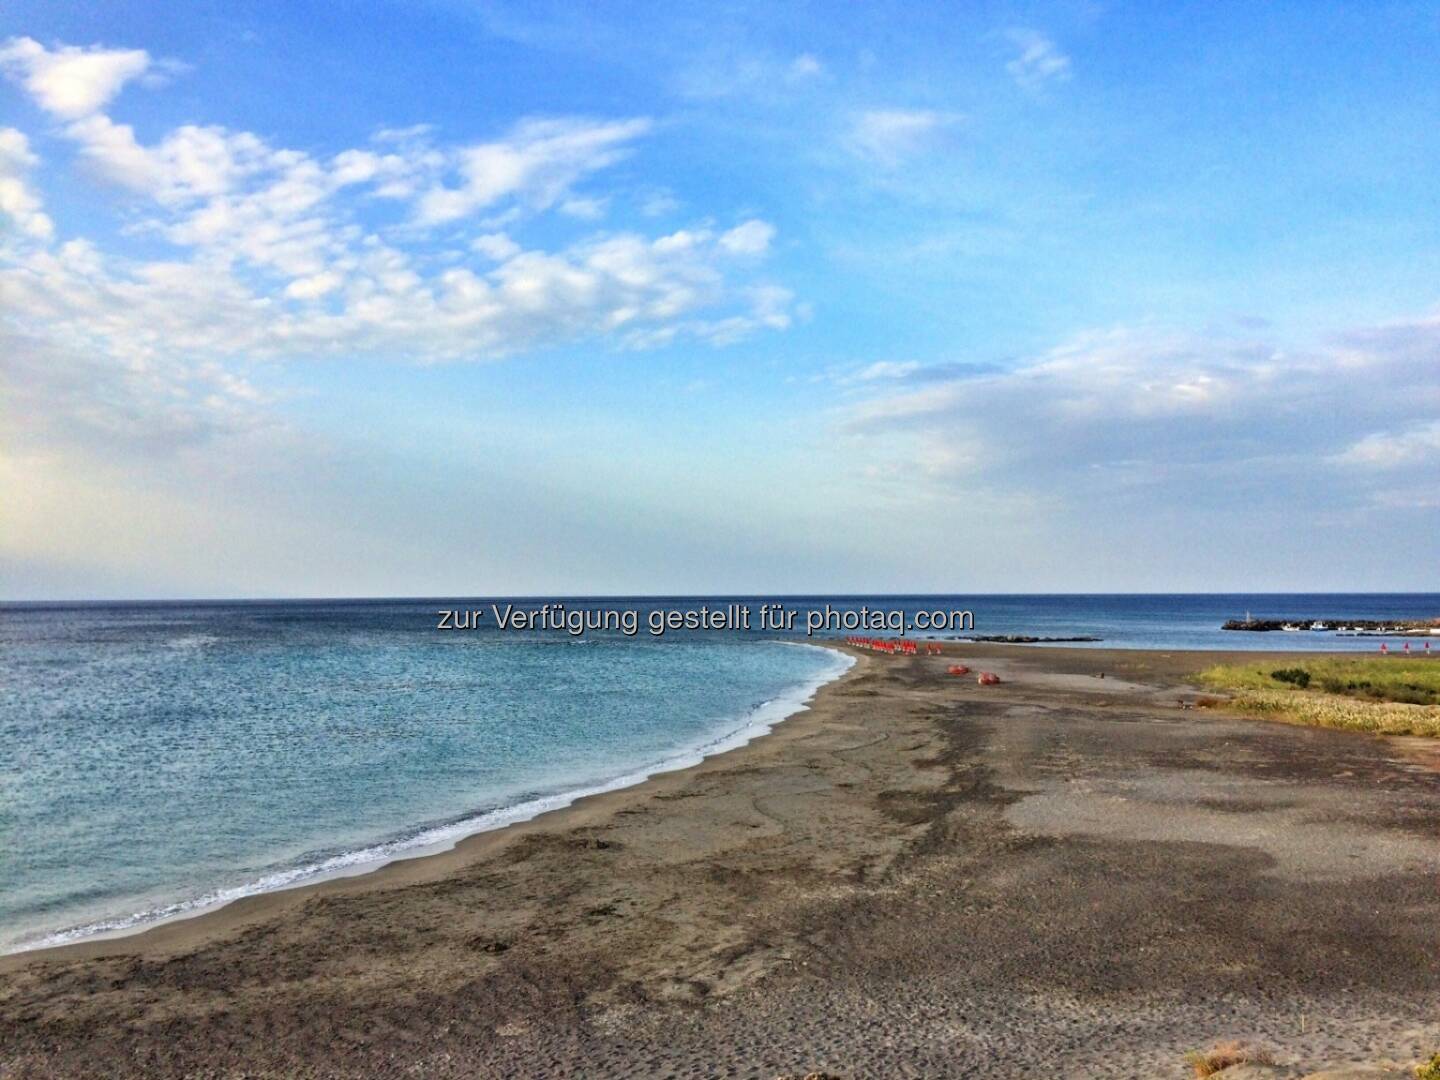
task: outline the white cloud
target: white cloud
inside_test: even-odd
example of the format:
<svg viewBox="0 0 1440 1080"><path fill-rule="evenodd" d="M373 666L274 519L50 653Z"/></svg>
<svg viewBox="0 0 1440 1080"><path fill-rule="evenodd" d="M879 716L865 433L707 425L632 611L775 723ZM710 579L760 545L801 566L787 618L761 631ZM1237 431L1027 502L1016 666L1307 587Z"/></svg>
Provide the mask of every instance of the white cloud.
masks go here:
<svg viewBox="0 0 1440 1080"><path fill-rule="evenodd" d="M561 201L558 207L559 211L571 217L587 221L594 221L599 220L607 214L609 204L608 199L590 196L571 196Z"/></svg>
<svg viewBox="0 0 1440 1080"><path fill-rule="evenodd" d="M144 50L65 47L49 50L28 36L8 40L0 49L0 69L23 86L40 107L62 119L78 119L100 110L131 80L144 74L150 66L150 57Z"/></svg>
<svg viewBox="0 0 1440 1080"><path fill-rule="evenodd" d="M343 279L339 274L332 271L324 271L310 276L294 280L286 287L285 294L292 298L306 300L321 298L333 292L343 284Z"/></svg>
<svg viewBox="0 0 1440 1080"><path fill-rule="evenodd" d="M650 130L650 122L642 118L619 121L596 121L572 119L534 119L521 122L502 140L466 147L456 154L457 185L437 184L424 193L416 206L417 221L431 225L453 221L490 208L505 199L515 199L532 209L545 210L561 200L578 180L620 161L629 151L629 144Z"/></svg>
<svg viewBox="0 0 1440 1080"><path fill-rule="evenodd" d="M12 128L0 128L0 214L10 219L21 234L36 240L47 240L53 233L53 222L43 211L41 198L27 184L28 173L39 160L29 149L28 138L21 132Z"/></svg>
<svg viewBox="0 0 1440 1080"><path fill-rule="evenodd" d="M875 109L862 112L853 117L844 141L847 148L854 154L889 167L898 166L902 161L931 147L939 134L960 120L953 114L926 110L904 109Z"/></svg>
<svg viewBox="0 0 1440 1080"><path fill-rule="evenodd" d="M827 73L824 63L814 53L806 52L790 56L743 48L702 46L698 51L692 51L675 73L677 88L684 97L703 100L732 99L767 108L794 102L798 96L806 94L825 79Z"/></svg>
<svg viewBox="0 0 1440 1080"><path fill-rule="evenodd" d="M840 385L848 386L882 381L893 383L927 384L971 379L1003 370L995 365L967 362L931 363L927 364L916 361L876 361L856 371L848 373L837 373L835 377Z"/></svg>
<svg viewBox="0 0 1440 1080"><path fill-rule="evenodd" d="M1071 74L1071 61L1048 37L1033 30L1024 28L1014 28L1006 35L1017 51L1017 55L1006 64L1006 69L1017 84L1028 90L1039 90L1052 83L1067 81Z"/></svg>
<svg viewBox="0 0 1440 1080"><path fill-rule="evenodd" d="M429 226L516 199L534 211L556 205L575 218L592 219L604 212L605 199L565 195L576 178L616 161L626 150L618 144L643 132L645 122L525 121L505 140L446 152L428 145L424 128L381 133L376 143L385 150L351 149L322 162L305 153L275 148L252 133L189 125L175 129L152 146L141 145L130 126L98 113L68 125L64 133L79 145L82 157L96 172L128 190L154 199L167 213L149 224L172 242L307 280L354 262L353 240L335 219L335 198L343 192L414 202L414 218ZM468 179L464 188L444 188L439 179L453 165Z"/></svg>
<svg viewBox="0 0 1440 1080"><path fill-rule="evenodd" d="M337 260L338 267L296 277L276 292L258 290L222 260L131 263L101 257L88 245L35 254L20 265L0 271L0 299L15 325L78 352L109 355L119 362L183 356L281 358L331 354L388 356L416 360L490 359L585 336L615 336L622 345L644 344L644 333L662 327L673 335L714 339L721 324L730 332L786 325L788 299L761 287L732 293L723 272L718 238L702 232L649 239L626 232L589 239L555 252L518 250L489 270L458 265L429 272L413 255L380 242ZM733 310L714 321L702 313L727 306ZM285 301L331 300L322 307Z"/></svg>
<svg viewBox="0 0 1440 1080"><path fill-rule="evenodd" d="M767 251L776 232L775 227L767 222L757 219L751 219L725 232L719 239L719 244L722 249L730 253L740 255L760 255Z"/></svg>
<svg viewBox="0 0 1440 1080"><path fill-rule="evenodd" d="M104 177L129 190L149 196L165 204L174 205L226 194L249 178L280 165L275 153L264 141L249 132L233 133L221 128L186 125L172 131L153 147L141 146L131 126L117 123L101 113L68 124L64 133L78 144L82 156Z"/></svg>
<svg viewBox="0 0 1440 1080"><path fill-rule="evenodd" d="M735 287L725 278L730 259L717 236L702 230L649 238L628 232L590 238L553 252L487 245L506 258L488 268L451 265L430 269L422 257L375 240L343 249L331 266L269 285L238 269L224 244L183 260L138 262L105 255L84 241L17 251L0 270L0 352L10 355L3 374L11 396L41 442L59 440L73 430L98 443L107 440L152 445L193 441L264 421L237 365L325 356L390 358L410 361L485 360L581 339L607 340L620 348L648 348L687 338L722 345L755 332L788 327L794 298L776 286Z"/></svg>
<svg viewBox="0 0 1440 1080"><path fill-rule="evenodd" d="M656 218L671 215L680 209L682 203L670 191L660 190L647 194L641 201L638 208L640 213L645 217Z"/></svg>
<svg viewBox="0 0 1440 1080"><path fill-rule="evenodd" d="M1421 423L1399 431L1372 432L1359 439L1335 457L1337 463L1379 470L1440 466L1440 420Z"/></svg>
<svg viewBox="0 0 1440 1080"><path fill-rule="evenodd" d="M924 366L918 362L877 361L862 369L853 376L854 380L863 382L868 381L901 379L911 376Z"/></svg>
<svg viewBox="0 0 1440 1080"><path fill-rule="evenodd" d="M521 246L505 233L488 233L476 237L471 244L472 249L490 259L497 261L503 261L513 257L522 251Z"/></svg>
<svg viewBox="0 0 1440 1080"><path fill-rule="evenodd" d="M885 388L847 409L845 430L858 439L883 438L897 456L930 462L929 479L962 491L993 487L1048 498L1088 500L1140 489L1209 502L1265 497L1307 478L1313 486L1315 462L1332 462L1330 498L1362 503L1384 498L1364 479L1384 469L1419 466L1440 457L1440 425L1431 419L1440 407L1440 326L1422 321L1388 328L1381 346L1369 331L1301 352L1283 352L1261 340L1215 341L1193 336L1121 329L1082 335L1042 355L1004 370L980 368L930 381L925 366L881 361L860 374ZM1433 358L1428 368L1411 363L1418 352Z"/></svg>
<svg viewBox="0 0 1440 1080"><path fill-rule="evenodd" d="M495 141L456 148L436 146L427 127L379 133L369 145L322 156L278 147L251 132L185 124L145 144L130 126L96 110L83 115L72 92L75 115L59 131L76 145L79 163L133 197L124 232L154 241L138 259L79 239L51 243L53 228L27 178L35 159L22 132L0 128L0 211L18 227L0 235L0 332L11 357L3 376L42 440L82 429L95 439L180 442L263 420L264 402L240 373L242 365L333 355L421 361L486 360L587 338L621 348L643 348L686 339L719 344L789 324L796 306L788 290L742 276L769 245L774 227L755 219L722 234L704 226L649 237L633 232L584 233L529 250L492 222L463 249L440 225L483 212L515 229L538 213L553 212L551 233L602 210L610 195L574 192L573 185L622 159L649 128L648 120L530 119ZM94 80L88 102L99 105L119 87Z"/></svg>
<svg viewBox="0 0 1440 1080"><path fill-rule="evenodd" d="M815 78L824 73L824 66L817 57L810 53L802 53L791 62L787 72L787 78L793 82L804 81Z"/></svg>

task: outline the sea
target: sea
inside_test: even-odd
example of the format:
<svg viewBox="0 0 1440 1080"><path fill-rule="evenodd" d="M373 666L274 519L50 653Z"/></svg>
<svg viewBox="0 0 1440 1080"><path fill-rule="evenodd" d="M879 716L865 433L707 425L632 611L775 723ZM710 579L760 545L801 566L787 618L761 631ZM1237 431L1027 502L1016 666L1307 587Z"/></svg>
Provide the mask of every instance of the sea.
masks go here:
<svg viewBox="0 0 1440 1080"><path fill-rule="evenodd" d="M853 631L833 619L807 635L807 618L845 613L900 619L912 636L950 639L972 634L1097 638L1087 646L1168 649L1377 650L1381 640L1315 632L1254 634L1220 631L1226 618L1396 619L1440 616L1440 594L1232 595L1138 595L319 600L284 602L0 603L0 953L134 931L258 893L371 869L389 861L444 849L466 835L503 826L745 743L797 711L850 661L822 644ZM916 618L960 612L974 621L915 634Z"/></svg>

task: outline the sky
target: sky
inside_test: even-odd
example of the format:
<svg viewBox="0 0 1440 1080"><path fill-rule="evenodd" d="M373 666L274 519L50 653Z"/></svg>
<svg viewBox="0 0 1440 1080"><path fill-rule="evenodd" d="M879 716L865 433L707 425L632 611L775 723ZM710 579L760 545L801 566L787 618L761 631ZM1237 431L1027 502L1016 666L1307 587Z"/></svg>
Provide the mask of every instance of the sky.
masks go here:
<svg viewBox="0 0 1440 1080"><path fill-rule="evenodd" d="M0 591L4 599L770 593L1440 590L1440 7L1378 3L559 4L467 1L69 4L8 0L0 13Z"/></svg>

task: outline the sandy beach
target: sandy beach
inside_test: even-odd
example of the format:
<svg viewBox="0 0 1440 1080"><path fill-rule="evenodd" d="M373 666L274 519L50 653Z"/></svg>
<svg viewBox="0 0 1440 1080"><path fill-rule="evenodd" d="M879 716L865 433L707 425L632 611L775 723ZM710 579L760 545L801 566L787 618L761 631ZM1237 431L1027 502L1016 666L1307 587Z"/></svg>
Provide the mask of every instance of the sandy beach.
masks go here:
<svg viewBox="0 0 1440 1080"><path fill-rule="evenodd" d="M840 1077L1185 1077L1184 1052L1234 1038L1268 1048L1282 1064L1416 1059L1440 1049L1440 747L1435 740L1375 737L1270 723L1193 707L1189 675L1225 655L957 645L940 657L869 656L769 736L703 763L371 874L263 896L134 936L0 958L0 1077L108 1076L759 1077L821 1072ZM1005 680L993 688L944 674L956 655L981 661Z"/></svg>

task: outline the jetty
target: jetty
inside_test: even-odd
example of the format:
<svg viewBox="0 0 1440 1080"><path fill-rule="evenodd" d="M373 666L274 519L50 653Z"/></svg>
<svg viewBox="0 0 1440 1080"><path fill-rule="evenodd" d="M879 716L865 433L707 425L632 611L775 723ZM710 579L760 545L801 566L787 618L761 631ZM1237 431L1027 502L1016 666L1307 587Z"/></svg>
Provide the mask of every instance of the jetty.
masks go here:
<svg viewBox="0 0 1440 1080"><path fill-rule="evenodd" d="M1440 619L1400 619L1378 620L1343 618L1320 618L1257 619L1248 617L1244 619L1230 619L1222 625L1222 630L1257 632L1297 632L1324 631L1347 635L1386 635L1440 636Z"/></svg>

